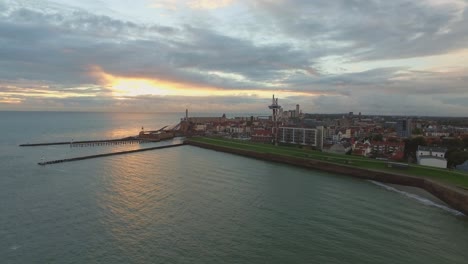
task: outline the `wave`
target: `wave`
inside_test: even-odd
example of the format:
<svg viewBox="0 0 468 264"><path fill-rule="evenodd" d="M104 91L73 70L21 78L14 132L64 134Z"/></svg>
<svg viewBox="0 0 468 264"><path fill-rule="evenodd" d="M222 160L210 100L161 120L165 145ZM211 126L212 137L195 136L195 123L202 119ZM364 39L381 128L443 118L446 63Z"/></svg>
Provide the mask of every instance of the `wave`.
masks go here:
<svg viewBox="0 0 468 264"><path fill-rule="evenodd" d="M19 245L12 245L10 248L10 250L17 250L18 249L22 247Z"/></svg>
<svg viewBox="0 0 468 264"><path fill-rule="evenodd" d="M390 191L396 192L405 196L416 200L421 203L425 205L436 207L451 213L457 216L463 216L465 215L461 212L444 205L440 204L415 194L406 192L387 185L380 182L370 180L368 180L374 184L384 188Z"/></svg>

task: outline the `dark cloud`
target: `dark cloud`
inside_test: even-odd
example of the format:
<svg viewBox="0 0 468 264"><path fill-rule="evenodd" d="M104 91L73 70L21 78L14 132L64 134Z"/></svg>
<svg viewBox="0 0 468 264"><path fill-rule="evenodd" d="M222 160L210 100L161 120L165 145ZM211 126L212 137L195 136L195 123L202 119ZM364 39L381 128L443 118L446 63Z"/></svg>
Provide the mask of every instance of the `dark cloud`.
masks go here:
<svg viewBox="0 0 468 264"><path fill-rule="evenodd" d="M262 84L252 87L252 82L265 82L283 75L282 70L299 69L313 72L308 59L300 52L285 44L256 46L253 42L225 36L212 30L188 26L177 28L156 25L144 26L118 20L103 16L96 16L84 11L74 11L69 14L46 13L25 9L19 9L5 16L4 21L0 23L0 42L4 46L0 52L3 64L0 70L0 78L20 78L36 80L45 80L61 83L77 84L92 82L87 71L90 65L96 65L113 74L131 77L154 78L196 86L215 86L221 88L235 88L244 89L261 88ZM242 79L226 78L223 74L238 74Z"/></svg>
<svg viewBox="0 0 468 264"><path fill-rule="evenodd" d="M365 0L361 1L341 0L337 1L317 0L312 1L308 0L280 1L259 0L251 3L253 11L268 15L284 35L290 36L302 41L307 41L311 47L315 47L322 51L322 55L347 55L355 60L371 60L405 58L439 54L454 50L465 48L468 41L468 10L449 2L441 4L431 5L426 1L399 0L387 1ZM322 43L345 47L337 49L325 49Z"/></svg>
<svg viewBox="0 0 468 264"><path fill-rule="evenodd" d="M255 109L262 112L266 104L258 96L214 97L164 97L152 96L120 99L110 98L110 92L91 71L98 67L110 74L128 77L152 78L184 85L188 90L203 87L216 87L220 89L255 90L301 91L309 96L280 98L287 107L300 103L308 111L331 112L346 112L350 110L372 113L378 111L393 113L466 113L468 108L459 95L466 93L467 68L444 72L433 70L417 71L409 67L390 67L384 62L374 68L351 72L345 69L332 71L323 63L324 59L339 58L334 67L341 68L340 62L351 63L373 60L411 58L441 54L468 47L468 10L450 2L434 5L424 1L397 0L393 1L364 0L314 1L305 0L283 1L258 0L248 2L248 10L254 25L239 21L232 21L233 31L223 31L218 27L182 21L176 25L168 26L161 23L146 24L119 19L111 15L99 15L90 11L55 6L40 8L0 4L0 101L23 101L17 107L45 108L49 107L98 110L134 109L158 111L158 105L170 109L192 104L193 108L226 109ZM255 30L268 41L238 36L234 29L239 23L244 30ZM49 92L67 94L66 98L41 98Z"/></svg>

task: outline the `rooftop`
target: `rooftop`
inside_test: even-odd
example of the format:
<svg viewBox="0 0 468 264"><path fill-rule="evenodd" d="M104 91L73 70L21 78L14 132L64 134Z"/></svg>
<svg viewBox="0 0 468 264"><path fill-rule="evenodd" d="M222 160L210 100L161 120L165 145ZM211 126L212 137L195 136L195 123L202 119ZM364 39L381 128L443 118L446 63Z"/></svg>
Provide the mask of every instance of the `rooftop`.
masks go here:
<svg viewBox="0 0 468 264"><path fill-rule="evenodd" d="M437 152L441 152L445 153L447 150L447 148L441 147L436 147L420 146L418 144L418 151L424 151Z"/></svg>

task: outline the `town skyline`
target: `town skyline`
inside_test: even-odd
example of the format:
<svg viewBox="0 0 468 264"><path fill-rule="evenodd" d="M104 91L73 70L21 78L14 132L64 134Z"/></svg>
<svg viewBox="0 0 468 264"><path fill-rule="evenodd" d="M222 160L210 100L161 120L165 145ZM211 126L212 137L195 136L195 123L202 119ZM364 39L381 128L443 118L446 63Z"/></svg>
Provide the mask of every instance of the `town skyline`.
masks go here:
<svg viewBox="0 0 468 264"><path fill-rule="evenodd" d="M0 99L0 111L86 111L109 112L181 112L188 108L193 112L218 113L264 113L272 94L276 94L285 110L299 104L305 113L338 114L352 111L366 115L437 116L465 116L468 111L468 98L466 82L468 78L468 2L460 0L393 1L389 2L365 1L354 3L347 1L245 1L235 0L213 1L206 0L190 1L167 0L161 1L108 1L8 0L0 3Z"/></svg>

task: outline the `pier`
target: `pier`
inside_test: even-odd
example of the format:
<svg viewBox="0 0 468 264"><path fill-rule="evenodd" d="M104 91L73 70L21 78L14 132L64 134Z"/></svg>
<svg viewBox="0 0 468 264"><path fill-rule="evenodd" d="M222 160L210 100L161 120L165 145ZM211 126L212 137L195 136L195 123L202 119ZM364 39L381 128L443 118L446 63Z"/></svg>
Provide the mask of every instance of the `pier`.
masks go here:
<svg viewBox="0 0 468 264"><path fill-rule="evenodd" d="M18 145L21 147L33 147L39 146L62 145L70 145L70 147L74 147L95 146L116 145L137 144L152 142L158 142L155 140L150 140L135 138L125 138L121 139L116 139L98 140L78 141L56 142L38 143L34 143L30 144L30 143Z"/></svg>
<svg viewBox="0 0 468 264"><path fill-rule="evenodd" d="M178 144L174 144L162 146L153 147L140 149L124 151L108 153L92 155L78 157L63 159L49 161L39 162L38 165L47 165L60 163L76 161L90 159L104 157L119 155L128 154L132 153L148 151L152 150L170 148L177 147L185 145L185 143L180 143Z"/></svg>

